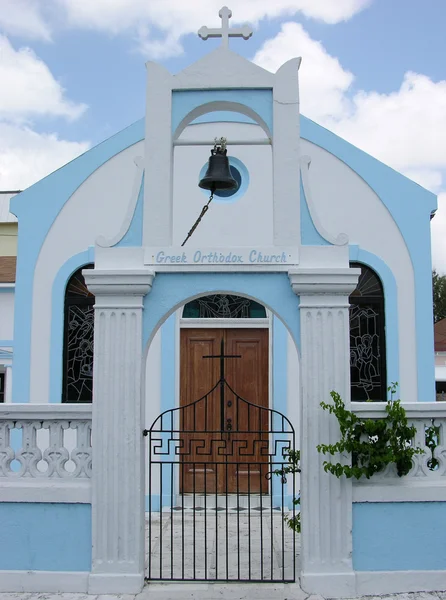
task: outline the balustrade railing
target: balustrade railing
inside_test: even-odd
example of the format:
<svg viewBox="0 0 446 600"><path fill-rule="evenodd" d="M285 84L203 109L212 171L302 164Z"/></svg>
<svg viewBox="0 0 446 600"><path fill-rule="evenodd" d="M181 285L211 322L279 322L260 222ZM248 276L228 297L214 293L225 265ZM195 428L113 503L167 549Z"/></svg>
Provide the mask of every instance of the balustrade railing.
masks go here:
<svg viewBox="0 0 446 600"><path fill-rule="evenodd" d="M90 479L92 470L91 425L91 405L50 404L46 405L20 404L0 404L0 481L22 478L47 478L71 480Z"/></svg>
<svg viewBox="0 0 446 600"><path fill-rule="evenodd" d="M409 474L401 478L397 476L396 468L392 465L388 467L381 473L374 475L369 482L361 480L361 483L377 482L382 483L391 483L391 480L415 483L446 483L446 446L445 442L446 430L446 404L440 403L404 403L400 404L405 409L409 424L416 426L416 433L411 444L424 450L424 454L418 454L413 456L413 466ZM380 419L386 416L386 403L359 403L353 402L352 411L363 419Z"/></svg>

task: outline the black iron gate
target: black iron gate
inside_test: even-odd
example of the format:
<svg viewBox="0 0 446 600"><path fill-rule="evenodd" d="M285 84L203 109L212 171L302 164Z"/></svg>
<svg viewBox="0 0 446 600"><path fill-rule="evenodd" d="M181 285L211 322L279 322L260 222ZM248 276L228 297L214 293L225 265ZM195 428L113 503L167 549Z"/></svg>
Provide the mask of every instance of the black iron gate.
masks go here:
<svg viewBox="0 0 446 600"><path fill-rule="evenodd" d="M289 420L278 411L256 405L238 396L225 379L224 364L225 357L223 345L222 350L220 358L220 379L208 393L191 404L163 412L144 433L148 439L148 466L149 488L148 513L148 555L147 580L291 582L295 580L296 554L295 532L286 525L285 517L294 518L296 489L293 475L285 476L282 471L288 460L289 452L295 450L295 431Z"/></svg>

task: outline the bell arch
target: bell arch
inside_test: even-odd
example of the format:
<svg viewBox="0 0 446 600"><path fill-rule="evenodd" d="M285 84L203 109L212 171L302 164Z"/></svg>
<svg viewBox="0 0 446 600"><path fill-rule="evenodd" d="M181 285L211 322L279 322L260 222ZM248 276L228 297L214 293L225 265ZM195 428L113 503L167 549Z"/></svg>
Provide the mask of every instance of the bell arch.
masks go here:
<svg viewBox="0 0 446 600"><path fill-rule="evenodd" d="M288 278L285 273L253 273L248 275L225 273L173 273L171 274L159 274L151 293L144 297L143 330L144 361L147 354L148 348L160 326L178 309L185 304L198 298L212 294L229 294L247 298L263 305L275 315L284 325L290 334L300 355L300 331L299 300L290 287Z"/></svg>
<svg viewBox="0 0 446 600"><path fill-rule="evenodd" d="M177 140L188 125L198 118L208 113L220 111L226 111L243 114L256 122L264 131L267 137L271 139L272 133L265 120L255 111L252 108L245 104L237 102L224 100L217 101L213 101L202 104L196 107L186 114L175 129L172 137L173 141Z"/></svg>

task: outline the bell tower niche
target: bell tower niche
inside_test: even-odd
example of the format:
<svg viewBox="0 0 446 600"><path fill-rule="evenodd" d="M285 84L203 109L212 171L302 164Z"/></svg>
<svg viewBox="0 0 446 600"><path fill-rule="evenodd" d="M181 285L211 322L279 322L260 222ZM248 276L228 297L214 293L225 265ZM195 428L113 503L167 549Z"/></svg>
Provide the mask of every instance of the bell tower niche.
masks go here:
<svg viewBox="0 0 446 600"><path fill-rule="evenodd" d="M153 256L156 249L205 248L229 249L255 247L290 250L287 256L296 256L300 241L300 152L298 72L301 58L289 60L274 75L230 50L229 45L230 37L240 37L247 40L254 34L249 26L229 27L232 12L224 6L220 11L221 27L201 27L198 33L201 39L220 38L222 42L216 49L176 75L171 75L163 66L147 62L147 84L143 245L151 250L146 254ZM215 177L219 180L214 190L210 178Z"/></svg>

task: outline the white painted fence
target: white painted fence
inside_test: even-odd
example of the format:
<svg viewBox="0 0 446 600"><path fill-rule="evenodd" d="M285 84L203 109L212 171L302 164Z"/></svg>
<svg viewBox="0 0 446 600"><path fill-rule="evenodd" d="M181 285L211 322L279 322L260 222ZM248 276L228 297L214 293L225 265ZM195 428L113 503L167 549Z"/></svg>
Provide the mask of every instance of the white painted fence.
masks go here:
<svg viewBox="0 0 446 600"><path fill-rule="evenodd" d="M92 405L48 404L43 405L25 404L0 404L0 501L46 502L91 502L92 449L91 444ZM417 430L414 441L415 445L424 449L424 454L414 456L413 467L407 476L399 478L393 465L370 479L354 480L353 498L355 502L430 501L446 501L446 403L420 403L403 404L410 424L414 424ZM359 417L376 419L385 417L385 403L352 403L352 409ZM439 427L438 444L434 451L435 467L431 464L432 454L426 446L425 430L432 425Z"/></svg>
<svg viewBox="0 0 446 600"><path fill-rule="evenodd" d="M90 502L91 495L92 452L91 439L91 430L92 408L90 404L48 404L44 405L24 404L0 404L0 501Z"/></svg>
<svg viewBox="0 0 446 600"><path fill-rule="evenodd" d="M418 454L413 457L413 467L407 476L399 477L393 465L368 480L364 478L358 481L354 480L353 498L355 502L424 501L446 501L446 448L445 444L446 426L446 404L442 403L402 403L407 415L409 424L416 426L416 434L413 441L414 446L424 449L424 454ZM352 403L352 412L364 419L380 419L386 416L386 403ZM432 458L432 452L426 445L426 429L432 426L438 427L437 445Z"/></svg>

